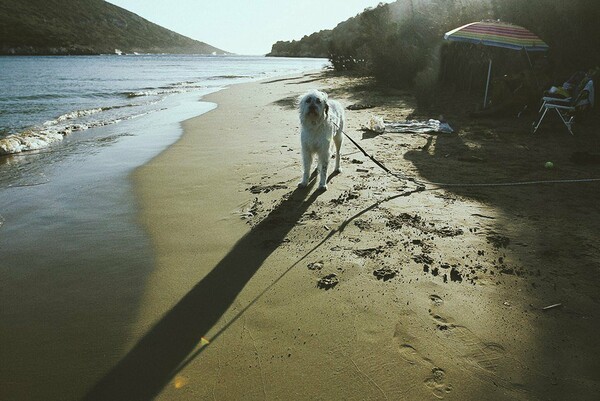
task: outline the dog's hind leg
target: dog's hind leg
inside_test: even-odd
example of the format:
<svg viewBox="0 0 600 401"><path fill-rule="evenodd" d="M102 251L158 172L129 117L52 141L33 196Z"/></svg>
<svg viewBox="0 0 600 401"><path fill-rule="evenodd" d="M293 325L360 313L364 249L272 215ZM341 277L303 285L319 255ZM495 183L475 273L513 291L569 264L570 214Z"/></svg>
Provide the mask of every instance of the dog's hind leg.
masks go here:
<svg viewBox="0 0 600 401"><path fill-rule="evenodd" d="M336 173L340 173L343 171L342 170L340 166L340 153L343 140L342 130L337 130L339 131L335 134L333 139L336 147L335 170Z"/></svg>
<svg viewBox="0 0 600 401"><path fill-rule="evenodd" d="M312 157L313 159L312 153L308 151L303 149L302 151L303 171L303 175L302 180L298 185L301 187L306 187L308 184L310 175L310 171L312 163Z"/></svg>

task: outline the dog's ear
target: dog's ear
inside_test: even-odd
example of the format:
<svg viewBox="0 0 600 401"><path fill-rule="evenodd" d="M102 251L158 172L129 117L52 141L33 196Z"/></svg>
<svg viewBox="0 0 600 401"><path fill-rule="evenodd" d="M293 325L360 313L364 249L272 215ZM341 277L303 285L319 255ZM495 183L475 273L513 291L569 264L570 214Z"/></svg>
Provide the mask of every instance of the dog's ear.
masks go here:
<svg viewBox="0 0 600 401"><path fill-rule="evenodd" d="M324 107L326 119L328 116L329 106L327 101L325 101Z"/></svg>

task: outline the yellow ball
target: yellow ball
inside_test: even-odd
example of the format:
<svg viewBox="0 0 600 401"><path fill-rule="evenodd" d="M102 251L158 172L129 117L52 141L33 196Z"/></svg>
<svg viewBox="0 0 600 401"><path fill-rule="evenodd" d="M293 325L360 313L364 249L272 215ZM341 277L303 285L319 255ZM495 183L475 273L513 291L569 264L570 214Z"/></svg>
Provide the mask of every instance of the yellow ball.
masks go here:
<svg viewBox="0 0 600 401"><path fill-rule="evenodd" d="M548 168L549 169L554 167L554 164L551 162L549 161L545 163L545 168Z"/></svg>

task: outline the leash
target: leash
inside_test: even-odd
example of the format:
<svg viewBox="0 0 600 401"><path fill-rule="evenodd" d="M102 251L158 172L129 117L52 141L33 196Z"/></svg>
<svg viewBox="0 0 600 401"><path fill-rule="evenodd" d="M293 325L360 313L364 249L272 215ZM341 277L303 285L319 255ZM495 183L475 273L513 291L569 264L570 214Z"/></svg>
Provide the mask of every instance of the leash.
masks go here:
<svg viewBox="0 0 600 401"><path fill-rule="evenodd" d="M477 183L451 183L435 182L426 180L422 180L397 172L391 170L381 162L371 155L348 134L334 122L333 123L364 155L387 173L399 179L412 182L421 187L421 190L425 190L427 185L434 186L441 188L446 187L494 187L517 186L522 186L546 184L586 183L595 182L600 182L600 178L576 179L542 180L527 181L507 182ZM430 190L437 189L439 188L430 188Z"/></svg>

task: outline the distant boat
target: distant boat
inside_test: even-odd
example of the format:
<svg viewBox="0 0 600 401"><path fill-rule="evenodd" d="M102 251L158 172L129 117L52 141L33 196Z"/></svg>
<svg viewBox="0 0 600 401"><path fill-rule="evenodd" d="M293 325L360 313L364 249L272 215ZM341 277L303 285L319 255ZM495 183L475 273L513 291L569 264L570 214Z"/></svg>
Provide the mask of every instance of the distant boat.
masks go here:
<svg viewBox="0 0 600 401"><path fill-rule="evenodd" d="M115 54L119 55L123 55L123 52L119 49L115 49Z"/></svg>

